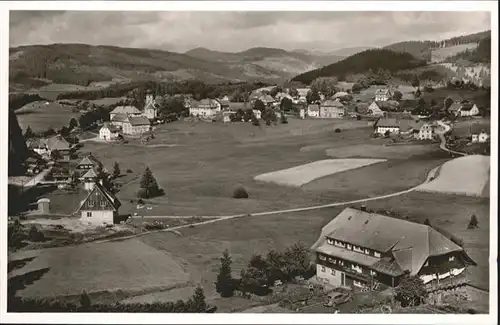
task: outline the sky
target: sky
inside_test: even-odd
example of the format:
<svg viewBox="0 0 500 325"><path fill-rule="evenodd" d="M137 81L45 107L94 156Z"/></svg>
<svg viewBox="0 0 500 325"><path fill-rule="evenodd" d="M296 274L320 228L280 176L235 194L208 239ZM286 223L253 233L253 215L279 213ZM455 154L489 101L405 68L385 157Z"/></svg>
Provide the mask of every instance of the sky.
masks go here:
<svg viewBox="0 0 500 325"><path fill-rule="evenodd" d="M330 52L343 48L355 47L384 46L395 42L413 40L438 40L487 30L491 29L490 12L332 12L282 12L243 12L229 11L223 12L163 11L10 11L10 46L59 43L84 43L94 45L111 45L125 47L150 48L179 52L183 52L198 47L203 47L213 50L233 52L241 51L254 47L270 47L288 50L301 49Z"/></svg>

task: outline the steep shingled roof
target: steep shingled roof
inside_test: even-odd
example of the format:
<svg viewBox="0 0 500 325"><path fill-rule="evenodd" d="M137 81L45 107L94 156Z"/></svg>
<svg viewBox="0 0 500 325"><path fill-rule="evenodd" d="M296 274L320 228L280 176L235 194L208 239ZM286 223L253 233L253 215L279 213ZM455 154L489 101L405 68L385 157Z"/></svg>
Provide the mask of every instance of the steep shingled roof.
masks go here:
<svg viewBox="0 0 500 325"><path fill-rule="evenodd" d="M117 211L120 206L121 206L121 202L101 184L98 182L96 182L95 185L92 190L88 195L81 203L79 208L78 211L81 211L87 201L91 198L97 199L103 198L108 202L114 211ZM95 204L96 209L99 209L99 205Z"/></svg>
<svg viewBox="0 0 500 325"><path fill-rule="evenodd" d="M358 210L351 208L346 208L323 228L320 237L311 248L316 251L325 245L327 237L367 248L387 254L391 253L400 269L404 271L408 271L413 275L418 273L428 258L453 252L462 252L466 255L462 248L434 229L429 226L404 220ZM351 252L352 255L359 254L355 252Z"/></svg>
<svg viewBox="0 0 500 325"><path fill-rule="evenodd" d="M128 117L128 122L133 126L149 125L151 124L149 120L144 116L132 116Z"/></svg>
<svg viewBox="0 0 500 325"><path fill-rule="evenodd" d="M114 110L109 113L111 114L141 114L141 111L134 106L117 106Z"/></svg>

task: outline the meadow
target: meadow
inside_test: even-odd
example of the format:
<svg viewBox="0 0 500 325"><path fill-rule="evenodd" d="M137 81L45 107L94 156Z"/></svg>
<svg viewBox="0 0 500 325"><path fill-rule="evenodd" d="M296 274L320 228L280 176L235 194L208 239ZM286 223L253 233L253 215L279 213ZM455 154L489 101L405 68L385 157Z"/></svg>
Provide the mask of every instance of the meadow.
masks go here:
<svg viewBox="0 0 500 325"><path fill-rule="evenodd" d="M120 212L155 216L168 215L226 215L302 207L371 197L408 189L424 182L428 172L451 158L444 152L431 143L425 148L418 145L383 147L384 139L370 139L372 129L365 121L301 120L290 119L289 124L256 127L248 123L232 124L175 122L160 126L155 131L156 138L145 147L134 140L122 145L85 142L82 151L91 152L111 171L114 162L118 162L125 175L118 180L122 185L117 195L123 204ZM50 268L46 275L23 291L22 295L75 294L84 289L95 292L120 289L125 292L120 299L128 302L139 301L170 300L176 295L188 295L193 284L201 283L209 301L228 308L233 303L251 308L253 301L242 302L240 297L222 299L215 291L214 284L222 252L227 248L233 259L233 272L236 277L253 254L264 254L271 249L281 250L298 241L309 247L317 239L322 227L338 214L345 206L310 211L260 216L250 216L180 229L178 233L167 232L151 233L135 239L106 243L57 248L39 251L36 259L23 269ZM488 288L489 244L489 199L414 191L400 196L368 202L368 208L390 210L419 223L429 219L431 224L461 238L467 251L479 266L470 270L469 277L475 285ZM299 188L293 188L254 181L256 175L332 158L375 158L387 161L319 178ZM164 188L167 195L146 201L152 210L136 210L136 195L141 174L147 165L151 169L159 185ZM249 191L249 199L232 199L234 187L242 185ZM472 213L479 219L479 229L466 229Z"/></svg>
<svg viewBox="0 0 500 325"><path fill-rule="evenodd" d="M46 102L33 102L26 105L22 108L16 111L16 115L20 126L23 131L29 126L34 132L42 132L48 130L49 128L58 129L64 126L68 126L70 119L75 117L78 121L80 114L79 112L74 112L72 106L65 105L52 102L47 105Z"/></svg>
<svg viewBox="0 0 500 325"><path fill-rule="evenodd" d="M467 156L454 159L443 164L440 168L439 174L436 179L419 187L420 191L436 192L441 193L457 194L471 196L482 196L485 191L485 187L489 186L490 160L490 156L474 155Z"/></svg>

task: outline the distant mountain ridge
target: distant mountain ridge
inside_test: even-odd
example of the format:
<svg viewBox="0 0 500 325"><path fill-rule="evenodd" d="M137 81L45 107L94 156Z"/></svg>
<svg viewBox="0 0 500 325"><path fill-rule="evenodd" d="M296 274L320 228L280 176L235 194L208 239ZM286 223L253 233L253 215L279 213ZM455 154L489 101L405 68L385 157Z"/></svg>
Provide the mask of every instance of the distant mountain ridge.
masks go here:
<svg viewBox="0 0 500 325"><path fill-rule="evenodd" d="M11 84L28 84L41 86L47 83L86 85L93 82L106 82L116 80L141 80L174 81L195 79L207 83L258 81L274 83L289 79L297 74L339 61L343 57L301 54L273 48L258 47L235 53L208 50L204 48L197 48L184 53L179 53L153 49L129 48L102 45L98 46L83 44L51 44L49 45L40 45L22 46L9 49L9 79Z"/></svg>

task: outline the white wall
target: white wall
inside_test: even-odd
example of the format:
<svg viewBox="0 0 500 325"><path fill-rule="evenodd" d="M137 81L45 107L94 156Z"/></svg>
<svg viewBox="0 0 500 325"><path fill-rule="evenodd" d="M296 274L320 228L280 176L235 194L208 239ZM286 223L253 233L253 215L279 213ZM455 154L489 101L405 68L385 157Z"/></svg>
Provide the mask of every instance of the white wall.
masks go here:
<svg viewBox="0 0 500 325"><path fill-rule="evenodd" d="M113 224L113 220L114 212L112 211L83 211L82 209L81 214L81 221L83 222L90 223L96 225L100 225L104 223L111 224ZM88 214L89 213L92 215L88 216Z"/></svg>
<svg viewBox="0 0 500 325"><path fill-rule="evenodd" d="M317 277L323 280L329 284L334 286L338 286L342 285L341 282L342 274L343 272L337 270L333 270L335 274L332 274L332 269L328 267L318 264L316 266L316 273Z"/></svg>

